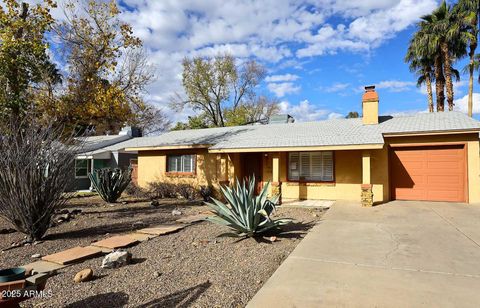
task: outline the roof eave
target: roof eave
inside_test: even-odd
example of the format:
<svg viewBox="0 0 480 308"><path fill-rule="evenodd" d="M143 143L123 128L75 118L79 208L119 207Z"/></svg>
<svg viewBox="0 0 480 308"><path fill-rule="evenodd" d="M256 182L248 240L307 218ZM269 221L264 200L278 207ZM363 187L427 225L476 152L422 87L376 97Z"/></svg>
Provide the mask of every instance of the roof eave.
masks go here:
<svg viewBox="0 0 480 308"><path fill-rule="evenodd" d="M471 128L473 129L452 130L427 131L419 131L405 132L387 133L383 133L384 138L385 137L393 137L412 136L419 136L436 135L457 134L465 134L478 133L480 132L480 128Z"/></svg>
<svg viewBox="0 0 480 308"><path fill-rule="evenodd" d="M372 143L373 144L337 145L308 146L304 146L274 147L261 147L239 148L210 148L209 151L211 153L236 153L259 152L281 152L304 151L321 151L344 150L360 150L377 149L381 149L384 147L384 143Z"/></svg>
<svg viewBox="0 0 480 308"><path fill-rule="evenodd" d="M124 151L129 152L141 151L162 150L169 150L190 149L204 149L208 148L213 145L209 144L201 144L195 145L191 144L189 145L174 145L156 146L152 146L132 147L128 147L124 149Z"/></svg>

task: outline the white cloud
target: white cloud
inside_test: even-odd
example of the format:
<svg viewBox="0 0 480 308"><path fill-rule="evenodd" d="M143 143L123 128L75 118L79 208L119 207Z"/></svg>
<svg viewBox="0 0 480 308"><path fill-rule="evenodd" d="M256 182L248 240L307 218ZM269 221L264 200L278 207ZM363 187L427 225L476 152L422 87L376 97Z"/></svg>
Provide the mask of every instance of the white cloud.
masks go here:
<svg viewBox="0 0 480 308"><path fill-rule="evenodd" d="M280 83L269 83L267 86L268 89L278 97L280 98L288 94L297 93L301 90L300 86L293 85L295 84L291 82L282 82Z"/></svg>
<svg viewBox="0 0 480 308"><path fill-rule="evenodd" d="M388 80L382 81L374 85L378 89L386 89L392 92L403 92L408 91L412 89L412 87L416 86L416 82L410 81L409 81Z"/></svg>
<svg viewBox="0 0 480 308"><path fill-rule="evenodd" d="M266 82L279 82L294 81L300 78L298 77L300 76L293 74L284 74L282 75L275 75L267 76L265 79Z"/></svg>
<svg viewBox="0 0 480 308"><path fill-rule="evenodd" d="M461 98L454 100L455 107L454 108L455 110L460 111L466 113L468 112L468 94ZM480 114L480 93L473 93L473 113L476 114Z"/></svg>
<svg viewBox="0 0 480 308"><path fill-rule="evenodd" d="M435 0L369 0L361 1L339 0L266 0L262 1L244 0L227 1L221 0L199 0L163 1L125 0L120 2L122 7L121 19L132 25L135 34L141 38L150 54L149 60L156 68L157 81L150 86L148 99L152 102L165 107L173 93L183 93L181 82L182 59L187 56L211 56L221 53L228 52L239 58L255 58L267 65L275 64L272 69L289 68L301 69L304 62L300 58L345 52L358 52L367 53L412 24L422 15L431 11L437 4ZM279 80L277 84L268 84L267 87L279 97L299 91L300 87L291 83L295 80ZM61 17L61 8L52 11L55 17ZM59 8L66 1L59 0Z"/></svg>
<svg viewBox="0 0 480 308"><path fill-rule="evenodd" d="M328 93L333 93L343 91L351 85L348 83L335 83L330 86L325 86L321 87L321 90Z"/></svg>
<svg viewBox="0 0 480 308"><path fill-rule="evenodd" d="M332 112L328 114L327 118L330 119L338 119L346 117L342 114L334 112Z"/></svg>
<svg viewBox="0 0 480 308"><path fill-rule="evenodd" d="M304 100L296 104L292 104L287 101L280 102L280 108L281 112L293 116L296 122L303 122L323 120L327 118L336 118L342 115L332 112L329 110L320 108L311 104L308 100Z"/></svg>

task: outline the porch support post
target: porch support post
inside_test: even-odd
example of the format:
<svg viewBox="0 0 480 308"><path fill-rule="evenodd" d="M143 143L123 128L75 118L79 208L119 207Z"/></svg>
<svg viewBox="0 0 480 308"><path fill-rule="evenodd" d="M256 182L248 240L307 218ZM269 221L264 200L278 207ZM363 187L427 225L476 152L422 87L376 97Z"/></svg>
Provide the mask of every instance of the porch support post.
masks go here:
<svg viewBox="0 0 480 308"><path fill-rule="evenodd" d="M368 151L362 151L362 174L361 197L361 202L362 206L366 206L369 207L373 206L373 194L371 180L371 153Z"/></svg>
<svg viewBox="0 0 480 308"><path fill-rule="evenodd" d="M220 157L220 170L219 182L221 185L225 185L227 186L229 185L228 168L228 154L221 154Z"/></svg>
<svg viewBox="0 0 480 308"><path fill-rule="evenodd" d="M272 156L272 195L279 195L278 205L282 203L281 192L280 169L280 157L279 153L274 153Z"/></svg>

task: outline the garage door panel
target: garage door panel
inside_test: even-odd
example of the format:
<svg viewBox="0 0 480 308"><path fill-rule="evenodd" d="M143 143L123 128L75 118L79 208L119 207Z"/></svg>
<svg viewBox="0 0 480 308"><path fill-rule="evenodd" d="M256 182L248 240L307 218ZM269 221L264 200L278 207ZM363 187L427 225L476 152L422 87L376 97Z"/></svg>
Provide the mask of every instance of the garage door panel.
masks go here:
<svg viewBox="0 0 480 308"><path fill-rule="evenodd" d="M392 199L413 200L446 201L451 201L464 202L466 193L465 166L465 150L463 145L454 145L456 146L418 147L399 148L392 150L391 161L391 172L392 194Z"/></svg>

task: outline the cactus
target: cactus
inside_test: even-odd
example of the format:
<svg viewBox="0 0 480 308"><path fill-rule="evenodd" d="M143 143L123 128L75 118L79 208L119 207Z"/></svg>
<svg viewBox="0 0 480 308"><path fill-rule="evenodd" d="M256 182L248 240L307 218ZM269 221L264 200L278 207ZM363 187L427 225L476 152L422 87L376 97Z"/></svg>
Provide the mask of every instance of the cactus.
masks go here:
<svg viewBox="0 0 480 308"><path fill-rule="evenodd" d="M291 223L292 219L283 219L273 220L269 217L275 209L279 196L275 196L271 199L267 199L267 194L270 183L267 183L259 194L255 197L255 177L253 176L247 185L245 180L241 185L237 179L237 184L236 188L224 187L221 188L223 195L228 203L228 205L218 200L212 198L213 203L205 203L212 209L216 216L208 217L207 220L218 224L227 226L235 232L233 233L227 233L223 235L229 235L253 237L268 231L278 230L281 226Z"/></svg>
<svg viewBox="0 0 480 308"><path fill-rule="evenodd" d="M132 169L130 168L124 170L117 168L105 168L96 170L92 173L89 176L93 186L97 192L103 200L109 203L115 203L116 201L121 195L131 181L131 177Z"/></svg>

